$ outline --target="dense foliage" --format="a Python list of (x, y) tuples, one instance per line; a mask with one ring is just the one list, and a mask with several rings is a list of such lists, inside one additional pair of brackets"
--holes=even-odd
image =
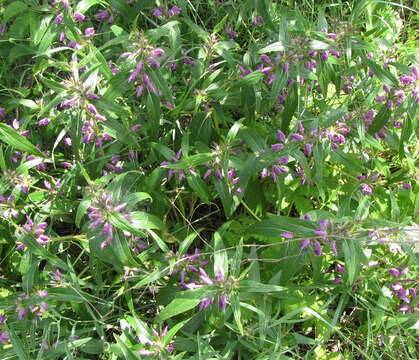
[(86, 359), (221, 359), (415, 359), (418, 324), (418, 266), (417, 105), (419, 97), (418, 43), (414, 32), (419, 13), (410, 3), (364, 0), (346, 2), (246, 0), (240, 1), (66, 0), (0, 1), (0, 359)]

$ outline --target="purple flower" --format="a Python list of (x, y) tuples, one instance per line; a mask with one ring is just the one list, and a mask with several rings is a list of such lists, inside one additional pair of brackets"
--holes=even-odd
[(200, 275), (199, 275), (201, 280), (206, 284), (209, 285), (213, 285), (213, 282), (202, 268), (200, 268), (199, 271)]
[(321, 53), (321, 57), (323, 61), (327, 61), (328, 59), (328, 55), (326, 50), (323, 50)]
[(164, 8), (165, 7), (161, 7), (151, 10), (151, 14), (156, 17), (161, 17), (163, 16), (163, 12), (162, 12)]
[(5, 114), (5, 109), (4, 108), (0, 108), (0, 115), (2, 118)]
[(95, 106), (94, 105), (89, 103), (87, 106), (87, 110), (92, 114), (94, 115), (98, 114), (98, 112)]
[(227, 306), (227, 295), (228, 294), (224, 293), (220, 295), (219, 300), (219, 307), (221, 310), (225, 310)]
[(305, 239), (301, 241), (300, 245), (300, 249), (302, 250), (306, 248), (310, 243), (310, 240), (309, 239)]
[(230, 38), (234, 39), (232, 38), (237, 38), (238, 36), (237, 32), (233, 31), (232, 28), (228, 27), (230, 28), (228, 28), (225, 30), (226, 32), (230, 37)]
[(5, 344), (5, 345), (9, 343), (9, 335), (5, 332), (1, 332), (0, 335), (0, 343)]
[(304, 146), (303, 151), (307, 157), (310, 157), (312, 153), (313, 144), (309, 143), (306, 143)]
[(87, 92), (86, 97), (89, 99), (93, 101), (100, 99), (101, 98), (97, 95), (93, 93), (88, 93)]
[(286, 140), (285, 134), (280, 130), (278, 130), (276, 134), (276, 136), (281, 142), (285, 142)]
[(151, 66), (152, 68), (156, 68), (160, 66), (158, 65), (160, 65), (158, 61), (152, 57), (149, 57), (147, 60)]
[(271, 60), (268, 55), (264, 54), (261, 54), (260, 57), (261, 61), (265, 63), (266, 64), (270, 64), (272, 63)]
[(147, 74), (144, 74), (143, 77), (143, 81), (148, 90), (152, 93), (157, 94), (159, 94), (158, 93), (152, 82)]
[(411, 190), (412, 189), (412, 185), (409, 183), (403, 183), (402, 185), (403, 189), (407, 190)]
[(404, 85), (408, 85), (412, 84), (415, 80), (416, 79), (412, 76), (406, 75), (405, 74), (400, 76), (400, 80)]
[(287, 74), (289, 71), (289, 63), (287, 62), (285, 62), (283, 66), (283, 72)]
[(198, 64), (195, 61), (190, 58), (186, 56), (185, 58), (184, 56), (183, 63), (187, 65), (192, 65), (190, 66), (194, 67)]
[(294, 237), (294, 235), (290, 232), (285, 231), (280, 234), (280, 235), (285, 238), (290, 239)]
[(282, 150), (284, 146), (284, 144), (278, 143), (277, 144), (273, 144), (271, 147), (272, 150), (277, 151)]
[(68, 42), (68, 46), (76, 50), (80, 50), (82, 49), (82, 45), (77, 42), (73, 41), (69, 41), (71, 42)]
[(291, 140), (294, 141), (300, 141), (304, 140), (304, 136), (300, 134), (294, 133), (295, 134), (291, 134)]
[(162, 57), (164, 54), (165, 53), (163, 49), (159, 48), (157, 48), (151, 51), (152, 55), (158, 58)]
[(53, 22), (54, 24), (58, 24), (63, 22), (63, 17), (62, 13), (58, 13)]
[(373, 191), (372, 187), (370, 185), (363, 183), (365, 184), (361, 184), (359, 188), (361, 192), (365, 195), (371, 195)]
[(94, 17), (98, 20), (105, 20), (108, 16), (109, 15), (107, 11), (108, 10), (100, 10), (99, 12), (94, 15)]
[(93, 27), (89, 27), (85, 29), (84, 34), (87, 36), (91, 36), (95, 34), (95, 29)]
[(199, 310), (201, 311), (207, 308), (208, 307), (214, 302), (214, 298), (205, 298), (201, 300), (199, 304)]
[(322, 255), (322, 248), (320, 244), (317, 240), (314, 240), (313, 243), (313, 250), (315, 254), (315, 255), (320, 256)]
[(321, 229), (318, 229), (314, 230), (314, 233), (319, 236), (325, 236), (327, 235), (327, 231), (324, 231), (326, 230), (319, 228)]
[(48, 292), (45, 290), (40, 290), (38, 293), (38, 294), (40, 297), (44, 297), (48, 296)]
[(19, 308), (17, 312), (18, 319), (21, 320), (25, 318), (26, 317), (26, 313), (25, 309), (21, 308)]
[(261, 179), (264, 179), (267, 175), (268, 177), (268, 170), (267, 168), (263, 168), (261, 173), (260, 175)]
[(39, 120), (38, 125), (41, 126), (47, 126), (51, 121), (51, 119), (50, 119), (46, 117), (47, 118), (42, 118), (44, 119)]
[(80, 13), (75, 13), (73, 17), (74, 17), (75, 20), (80, 21), (84, 21), (85, 19), (85, 15), (84, 15)]
[(392, 268), (387, 271), (389, 272), (391, 276), (395, 277), (399, 277), (400, 275), (400, 273), (398, 269)]
[(342, 266), (338, 264), (337, 263), (336, 268), (339, 273), (344, 273), (345, 271), (345, 267)]
[(341, 53), (339, 51), (332, 49), (331, 51), (330, 49), (330, 53), (332, 56), (339, 57), (337, 58), (341, 57)]
[(168, 11), (168, 16), (171, 17), (177, 15), (179, 15), (181, 13), (181, 9), (180, 8), (176, 6), (172, 6)]

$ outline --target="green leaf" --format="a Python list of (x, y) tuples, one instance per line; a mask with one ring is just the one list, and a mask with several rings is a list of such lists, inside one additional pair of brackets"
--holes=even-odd
[(27, 10), (27, 6), (24, 2), (20, 1), (12, 1), (5, 9), (3, 15), (3, 21), (6, 23), (13, 17), (26, 10)]
[(304, 237), (307, 236), (314, 236), (314, 230), (318, 228), (313, 222), (301, 219), (282, 216), (278, 216), (270, 215), (268, 220), (263, 220), (250, 226), (247, 230), (247, 233), (252, 234), (265, 236), (270, 237), (275, 237), (279, 240), (281, 232), (286, 231), (293, 233), (295, 235)]
[(345, 278), (347, 281), (348, 285), (353, 285), (355, 278), (356, 270), (359, 263), (359, 261), (357, 257), (357, 252), (354, 246), (354, 242), (350, 240), (344, 240), (342, 244), (342, 248), (344, 253), (345, 263)]
[(382, 105), (382, 106), (377, 114), (374, 118), (373, 123), (368, 128), (368, 133), (373, 134), (377, 132), (383, 128), (388, 122), (390, 118), (391, 113), (389, 109), (387, 109), (386, 105)]
[(257, 293), (283, 292), (289, 290), (285, 287), (279, 286), (278, 285), (264, 284), (256, 281), (250, 280), (244, 280), (240, 281), (240, 291), (244, 293), (246, 292)]
[(197, 231), (187, 236), (182, 242), (179, 247), (179, 251), (178, 249), (179, 255), (180, 257), (184, 255), (187, 251), (189, 247), (197, 236), (198, 236), (200, 231), (202, 231), (202, 229), (198, 229)]
[(195, 191), (201, 200), (205, 203), (209, 203), (209, 197), (205, 182), (198, 176), (196, 175), (191, 175), (186, 177), (187, 182), (191, 188)]
[(276, 42), (275, 42), (259, 50), (258, 53), (261, 54), (271, 52), (285, 51), (285, 47), (284, 44), (280, 41)]
[(208, 297), (213, 297), (215, 294), (215, 290), (210, 290), (206, 288), (202, 288), (201, 289), (185, 291), (178, 294), (175, 299), (170, 302), (160, 313), (158, 316), (158, 321), (162, 322), (172, 317), (185, 312), (192, 309), (197, 306), (202, 299)]
[(107, 4), (100, 0), (81, 0), (80, 2), (79, 0), (75, 9), (75, 12), (85, 13), (89, 8), (95, 5), (100, 4), (106, 6)]
[(120, 336), (116, 336), (117, 345), (122, 352), (125, 360), (138, 360), (140, 359), (140, 355), (135, 353), (129, 348), (127, 346), (122, 340)]
[(30, 142), (26, 138), (19, 134), (13, 129), (12, 129), (5, 124), (0, 123), (0, 139), (4, 142), (21, 151), (25, 152), (44, 158), (44, 154), (38, 149)]
[(6, 329), (8, 334), (9, 334), (10, 340), (13, 346), (13, 349), (20, 360), (31, 360), (31, 358), (28, 352), (27, 351), (25, 346), (23, 342), (17, 335), (13, 328), (9, 326), (6, 324), (4, 324), (5, 328)]

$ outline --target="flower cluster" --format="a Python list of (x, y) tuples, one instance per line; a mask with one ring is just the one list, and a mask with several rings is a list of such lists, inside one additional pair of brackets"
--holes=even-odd
[(414, 287), (409, 287), (405, 286), (414, 281), (414, 279), (410, 278), (405, 278), (409, 272), (409, 268), (405, 268), (401, 270), (394, 268), (387, 270), (391, 276), (397, 280), (396, 282), (392, 283), (391, 287), (394, 295), (401, 300), (402, 304), (398, 310), (405, 314), (419, 311), (418, 306), (414, 307), (415, 306), (410, 304), (414, 304), (416, 299), (417, 295), (416, 291)]
[[(130, 221), (129, 217), (129, 213), (123, 212), (127, 205), (127, 203), (123, 203), (116, 206), (113, 201), (108, 194), (104, 193), (103, 195), (92, 201), (92, 205), (88, 207), (89, 212), (88, 217), (92, 222), (88, 226), (89, 229), (95, 229), (101, 227), (99, 234), (106, 235), (106, 239), (102, 241), (100, 247), (103, 248), (111, 243), (114, 235), (114, 226), (110, 223), (108, 218), (111, 212), (120, 213), (126, 220)], [(130, 235), (130, 232), (124, 232), (124, 234)]]
[(183, 288), (188, 289), (195, 288), (195, 281), (193, 278), (193, 274), (199, 274), (199, 267), (204, 267), (210, 262), (206, 259), (202, 259), (201, 251), (196, 247), (193, 254), (186, 253), (176, 264), (172, 274), (177, 274), (180, 270), (180, 284)]
[[(312, 246), (314, 254), (319, 256), (323, 255), (323, 246), (327, 244), (329, 248), (336, 257), (338, 252), (335, 240), (333, 240), (333, 232), (340, 232), (344, 229), (345, 225), (343, 225), (341, 229), (334, 229), (332, 221), (326, 220), (321, 220), (318, 222), (319, 228), (313, 231), (313, 238), (311, 239), (308, 238), (301, 241), (300, 246), (301, 251), (306, 248), (310, 245)], [(302, 218), (306, 220), (311, 220), (310, 215), (306, 215)]]
[[(196, 287), (201, 287), (206, 285), (211, 286), (215, 285), (220, 287), (222, 290), (218, 297), (218, 305), (221, 310), (224, 310), (227, 306), (228, 294), (224, 289), (224, 285), (226, 281), (223, 270), (218, 271), (215, 277), (215, 279), (211, 279), (207, 274), (204, 269), (200, 268), (199, 271), (199, 278), (201, 281), (201, 285), (196, 285)], [(201, 311), (205, 309), (211, 305), (217, 298), (212, 297), (208, 297), (201, 300), (199, 304), (199, 308)]]
[(4, 195), (0, 195), (0, 209), (2, 210), (2, 214), (1, 214), (3, 218), (8, 219), (12, 217), (17, 218), (19, 217), (19, 211), (15, 208), (14, 204), (15, 196), (12, 194), (6, 197)]
[(151, 13), (154, 17), (169, 18), (178, 15), (181, 13), (181, 9), (175, 5), (169, 8), (164, 6), (159, 6), (159, 7), (152, 10)]
[(4, 324), (6, 320), (6, 316), (2, 314), (0, 314), (0, 343), (4, 344), (5, 345), (9, 343), (9, 336), (8, 334), (5, 330), (1, 330), (2, 323), (3, 324)]
[[(47, 304), (44, 300), (38, 300), (38, 298), (42, 299), (48, 296), (48, 292), (45, 290), (41, 290), (36, 293), (35, 297), (33, 300), (27, 293), (23, 293), (18, 296), (16, 301), (17, 307), (17, 311), (16, 309), (18, 319), (21, 320), (27, 317), (28, 314), (33, 314), (38, 317), (42, 317), (42, 316), (49, 308)], [(31, 305), (27, 306), (24, 303), (30, 299), (31, 299)], [(34, 304), (33, 301), (35, 299), (36, 301)]]
[(367, 183), (363, 183), (359, 186), (359, 190), (365, 195), (371, 195), (373, 192), (373, 188), (371, 185), (372, 182), (377, 181), (378, 178), (379, 180), (379, 174), (377, 173), (372, 173), (372, 174), (368, 176), (364, 175), (359, 175), (358, 174), (357, 179), (364, 182), (365, 181), (369, 182)]
[(166, 352), (170, 354), (174, 352), (175, 348), (174, 347), (174, 341), (170, 341), (167, 345), (164, 338), (167, 336), (168, 330), (167, 325), (163, 330), (159, 332), (152, 328), (152, 332), (153, 338), (151, 339), (144, 335), (138, 336), (139, 342), (145, 346), (137, 352), (143, 356), (153, 356), (162, 355)]
[[(43, 222), (36, 224), (27, 216), (26, 215), (26, 220), (25, 224), (20, 228), (24, 231), (21, 231), (18, 235), (19, 237), (23, 237), (28, 234), (30, 234), (36, 236), (36, 240), (39, 245), (44, 246), (47, 244), (50, 239), (48, 235), (45, 234), (45, 231), (48, 225), (46, 222)], [(25, 245), (20, 241), (18, 241), (18, 244), (16, 248), (17, 250), (21, 250), (25, 248)]]

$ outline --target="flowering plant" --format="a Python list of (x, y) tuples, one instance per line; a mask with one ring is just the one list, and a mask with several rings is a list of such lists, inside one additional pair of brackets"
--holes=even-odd
[(405, 2), (367, 1), (255, 1), (56, 0), (52, 1), (5, 1), (0, 10), (0, 359), (186, 359), (414, 359), (418, 306), (418, 238), (417, 106), (419, 99), (419, 68), (413, 22), (418, 13)]

